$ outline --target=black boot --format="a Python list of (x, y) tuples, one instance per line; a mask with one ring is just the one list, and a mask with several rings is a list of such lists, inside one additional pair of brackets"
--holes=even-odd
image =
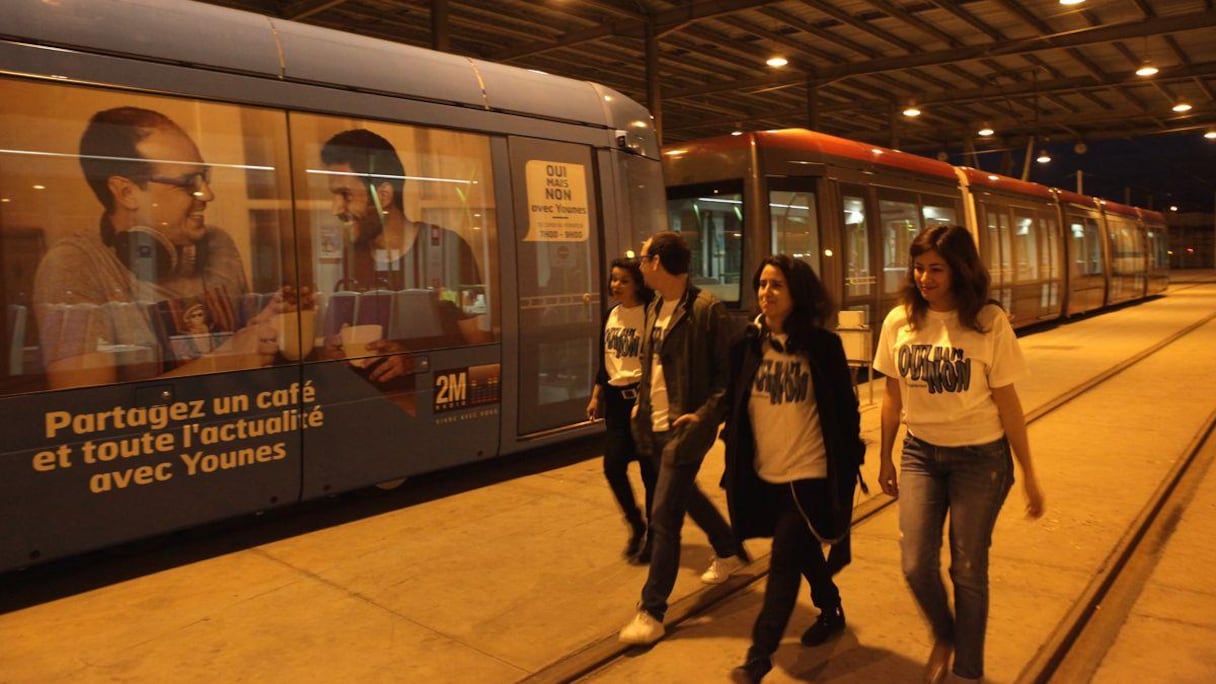
[(651, 559), (652, 547), (652, 538), (648, 533), (641, 548), (637, 554), (630, 559), (630, 563), (637, 565), (649, 565)]
[(639, 521), (628, 521), (631, 528), (631, 533), (626, 545), (622, 553), (627, 560), (631, 560), (638, 555), (642, 548), (644, 539), (646, 535), (646, 526)]
[(735, 684), (758, 684), (771, 669), (771, 659), (767, 657), (751, 657), (741, 666), (731, 669), (731, 681)]
[(816, 646), (823, 643), (836, 634), (843, 632), (846, 624), (842, 608), (839, 604), (832, 608), (822, 610), (816, 620), (804, 633), (801, 638), (801, 643), (806, 646)]

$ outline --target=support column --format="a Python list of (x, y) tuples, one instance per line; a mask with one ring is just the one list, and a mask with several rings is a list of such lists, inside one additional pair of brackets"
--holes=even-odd
[(974, 139), (969, 129), (964, 129), (963, 133), (964, 155), (964, 161), (969, 157), (971, 161), (970, 164), (973, 168), (981, 169), (979, 158), (974, 143)]
[(647, 106), (653, 117), (655, 134), (659, 145), (662, 145), (663, 135), (662, 96), (661, 98), (660, 75), (659, 42), (652, 17), (648, 16), (645, 23), (644, 37), (645, 45), (645, 59), (647, 98)]
[(432, 49), (448, 53), (450, 46), (450, 37), (448, 16), (449, 12), (449, 0), (431, 0), (431, 25)]
[(888, 147), (892, 149), (899, 149), (899, 139), (898, 132), (900, 112), (898, 103), (893, 99), (889, 106), (889, 132)]
[(806, 85), (807, 97), (807, 124), (809, 129), (815, 131), (820, 131), (820, 112), (821, 108), (820, 104), (818, 84), (813, 78), (808, 77)]
[(1021, 180), (1025, 181), (1029, 180), (1030, 167), (1031, 161), (1034, 156), (1034, 148), (1036, 141), (1035, 135), (1032, 135), (1028, 138), (1021, 177)]

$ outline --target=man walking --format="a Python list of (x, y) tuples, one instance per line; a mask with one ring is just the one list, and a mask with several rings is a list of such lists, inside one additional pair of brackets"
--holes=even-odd
[(659, 472), (649, 530), (651, 550), (649, 573), (636, 616), (618, 633), (621, 643), (652, 644), (666, 634), (662, 623), (678, 571), (682, 524), (686, 513), (705, 531), (717, 555), (700, 579), (709, 584), (721, 583), (746, 563), (744, 552), (724, 518), (696, 484), (697, 472), (716, 435), (726, 409), (724, 401), (728, 378), (729, 325), (723, 305), (716, 297), (691, 285), (688, 275), (691, 253), (682, 236), (668, 230), (654, 235), (642, 245), (641, 267), (646, 284), (658, 294), (648, 310), (642, 353), (642, 375), (632, 428), (639, 451), (656, 460)]

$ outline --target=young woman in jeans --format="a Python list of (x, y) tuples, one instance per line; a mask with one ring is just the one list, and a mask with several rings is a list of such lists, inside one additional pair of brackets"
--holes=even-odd
[[(743, 665), (731, 671), (732, 680), (741, 684), (759, 682), (767, 673), (796, 603), (802, 576), (807, 578), (819, 616), (800, 639), (806, 647), (822, 644), (845, 629), (845, 616), (833, 574), (848, 562), (848, 541), (854, 493), (865, 448), (860, 438), (860, 415), (841, 338), (823, 327), (834, 311), (827, 292), (808, 264), (785, 254), (765, 258), (753, 279), (761, 314), (731, 347), (724, 477), (732, 526), (737, 538), (772, 537), (770, 568), (763, 605), (753, 627), (752, 642)], [(830, 555), (825, 558), (820, 544), (833, 544)]]
[[(900, 499), (902, 570), (916, 600), (931, 626), (934, 642), (925, 674), (926, 682), (943, 681), (953, 653), (953, 676), (960, 681), (977, 681), (983, 676), (983, 654), (988, 608), (988, 555), (995, 521), (1014, 479), (1011, 450), (1021, 469), (1028, 517), (1037, 518), (1044, 512), (1044, 498), (1033, 469), (1023, 411), (1014, 385), (1025, 373), (1023, 358), (1005, 311), (989, 300), (989, 277), (970, 234), (960, 226), (940, 225), (924, 229), (911, 244), (909, 269), (900, 304), (885, 317), (873, 368), (887, 376), (881, 416), (880, 485), (886, 494)], [(940, 571), (942, 531), (948, 512), (954, 611), (950, 607)], [(902, 413), (907, 427), (898, 482), (891, 456)]]
[[(605, 316), (602, 344), (601, 364), (587, 409), (587, 417), (593, 420), (599, 412), (602, 402), (606, 428), (606, 439), (602, 470), (630, 529), (630, 534), (622, 555), (629, 561), (643, 564), (649, 562), (648, 541), (644, 544), (657, 473), (651, 458), (640, 458), (630, 430), (630, 419), (637, 395), (637, 386), (641, 376), (640, 352), (647, 305), (654, 295), (645, 285), (637, 260), (618, 258), (611, 261), (609, 285), (612, 297), (619, 303)], [(626, 473), (631, 460), (638, 460), (644, 487), (646, 516), (644, 520)]]

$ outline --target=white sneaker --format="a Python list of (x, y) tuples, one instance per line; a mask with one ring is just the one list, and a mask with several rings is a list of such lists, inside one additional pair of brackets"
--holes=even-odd
[(627, 644), (642, 645), (650, 645), (661, 639), (665, 634), (665, 629), (662, 623), (657, 620), (644, 610), (639, 610), (631, 621), (620, 630), (618, 637), (620, 642)]
[(742, 568), (746, 563), (739, 555), (736, 555), (724, 558), (715, 557), (708, 568), (701, 576), (701, 582), (708, 584), (719, 584), (724, 582), (732, 575)]

